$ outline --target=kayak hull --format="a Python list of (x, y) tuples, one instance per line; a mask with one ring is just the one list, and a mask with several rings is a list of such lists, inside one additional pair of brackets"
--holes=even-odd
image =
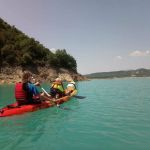
[[(14, 103), (5, 107), (1, 109), (0, 110), (0, 117), (5, 117), (9, 116), (18, 115), (28, 112), (32, 112), (40, 109), (48, 108), (54, 106), (54, 104), (44, 101), (39, 104), (30, 104), (24, 105), (17, 107), (17, 103)], [(65, 96), (57, 100), (57, 104), (61, 104), (69, 100), (70, 98), (69, 96)]]

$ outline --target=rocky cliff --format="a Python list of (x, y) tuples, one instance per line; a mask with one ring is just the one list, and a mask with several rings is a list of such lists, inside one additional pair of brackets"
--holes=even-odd
[(53, 68), (41, 67), (35, 67), (31, 66), (33, 67), (20, 68), (22, 67), (9, 67), (1, 68), (0, 77), (0, 84), (4, 84), (4, 83), (8, 84), (15, 83), (21, 81), (21, 78), (24, 70), (28, 70), (32, 72), (34, 77), (39, 81), (42, 83), (45, 82), (50, 82), (54, 81), (55, 78), (59, 77), (63, 80), (66, 81), (70, 80), (79, 81), (86, 80), (86, 78), (80, 74), (78, 73), (73, 72), (62, 68), (58, 69)]

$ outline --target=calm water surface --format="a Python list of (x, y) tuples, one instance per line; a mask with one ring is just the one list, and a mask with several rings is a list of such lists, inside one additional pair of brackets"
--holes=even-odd
[[(150, 150), (150, 82), (150, 78), (124, 78), (126, 79), (94, 80), (82, 82), (78, 82), (78, 95), (86, 96), (86, 99), (79, 100), (81, 99), (72, 98), (72, 100), (62, 105), (65, 107), (71, 108), (72, 111), (62, 110), (55, 107), (41, 110), (34, 112), (16, 116), (3, 118), (0, 118), (0, 148), (3, 150), (53, 150), (114, 150)], [(0, 85), (0, 107), (1, 107), (14, 102), (14, 85)], [(43, 85), (45, 89), (48, 89), (48, 85)]]

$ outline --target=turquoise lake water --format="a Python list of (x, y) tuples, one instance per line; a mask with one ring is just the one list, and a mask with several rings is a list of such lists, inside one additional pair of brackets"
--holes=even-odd
[[(0, 118), (0, 148), (3, 150), (71, 150), (150, 150), (150, 78), (126, 78), (122, 79), (95, 80), (80, 82), (77, 83), (78, 90), (78, 95), (87, 96), (84, 100), (73, 98), (62, 106), (70, 108), (72, 110), (62, 110), (56, 107), (39, 110), (35, 112), (25, 114), (12, 117)], [(0, 85), (0, 107), (1, 107), (14, 102), (13, 85)], [(45, 89), (48, 89), (48, 85), (43, 85)]]

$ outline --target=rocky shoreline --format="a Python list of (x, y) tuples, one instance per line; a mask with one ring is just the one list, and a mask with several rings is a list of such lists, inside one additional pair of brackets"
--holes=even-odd
[(4, 67), (6, 68), (1, 68), (0, 77), (0, 84), (12, 84), (18, 82), (22, 81), (21, 80), (22, 75), (24, 70), (28, 70), (32, 72), (34, 77), (39, 81), (42, 83), (45, 82), (50, 82), (54, 81), (54, 79), (58, 77), (65, 81), (71, 80), (73, 79), (75, 81), (80, 81), (87, 80), (87, 78), (82, 75), (78, 73), (73, 72), (62, 68), (57, 69), (53, 68), (41, 67), (30, 67), (26, 68), (18, 67)]

